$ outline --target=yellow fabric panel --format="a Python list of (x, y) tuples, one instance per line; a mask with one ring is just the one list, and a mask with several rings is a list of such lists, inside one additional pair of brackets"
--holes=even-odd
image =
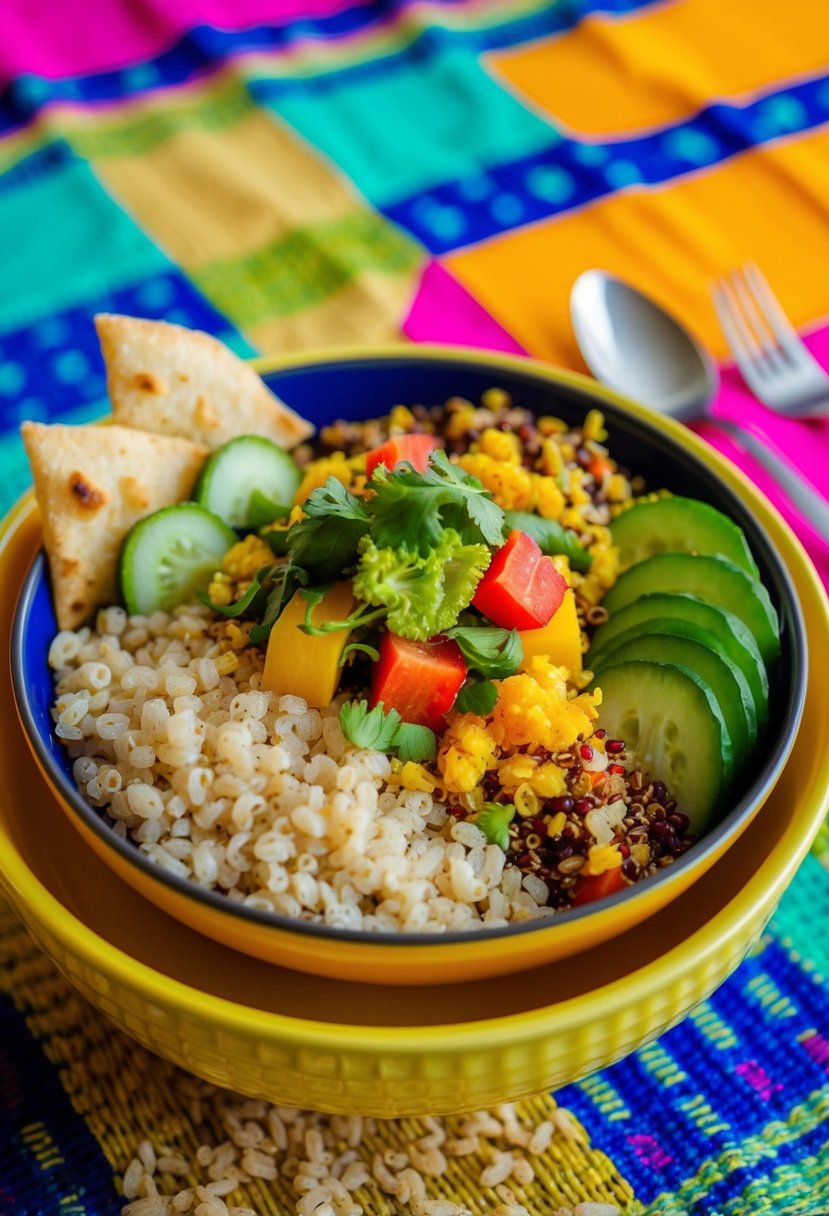
[(292, 228), (336, 218), (359, 206), (354, 192), (331, 167), (287, 128), (262, 112), (251, 111), (230, 127), (215, 129), (186, 128), (139, 155), (101, 155), (94, 168), (114, 197), (173, 259), (189, 269), (220, 259), (232, 259), (266, 246)]
[(615, 195), (582, 210), (502, 235), (490, 242), (447, 256), (447, 267), (531, 354), (566, 366), (583, 367), (570, 326), (568, 296), (573, 281), (585, 268), (600, 267), (626, 278), (675, 313), (719, 358), (728, 355), (707, 289), (712, 278), (752, 257), (760, 263), (793, 324), (800, 327), (829, 312), (829, 280), (822, 269), (829, 265), (829, 226), (826, 219), (826, 200), (829, 195), (829, 132), (823, 131), (796, 140), (747, 152), (714, 169), (657, 189), (635, 189)]
[(403, 340), (401, 324), (417, 288), (421, 271), (418, 267), (405, 274), (387, 275), (374, 272), (363, 273), (339, 292), (312, 308), (284, 316), (275, 316), (246, 327), (246, 333), (251, 342), (264, 354), (313, 349), (341, 345), (356, 345)]
[(716, 99), (756, 90), (788, 76), (813, 72), (829, 61), (829, 6), (825, 0), (796, 0), (793, 6), (770, 0), (679, 0), (619, 18), (602, 15), (590, 16), (566, 34), (520, 49), (490, 56), (490, 63), (523, 95), (570, 129), (594, 135), (623, 133), (680, 121)]

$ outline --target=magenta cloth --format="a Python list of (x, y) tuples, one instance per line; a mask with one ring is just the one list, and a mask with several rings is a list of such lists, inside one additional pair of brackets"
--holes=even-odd
[(415, 342), (438, 342), (450, 345), (470, 346), (519, 354), (527, 354), (525, 350), (457, 280), (437, 262), (432, 261), (427, 265), (411, 308), (404, 324), (404, 332)]
[(226, 30), (242, 30), (256, 25), (322, 17), (369, 4), (371, 0), (177, 0), (174, 5), (165, 0), (143, 0), (139, 6), (112, 0), (28, 0), (23, 4), (13, 5), (0, 0), (0, 80), (7, 81), (21, 74), (36, 74), (51, 79), (116, 69), (148, 59), (170, 48), (185, 32), (203, 24)]
[[(522, 354), (527, 353), (442, 266), (432, 262), (427, 268), (403, 329), (413, 341), (447, 343)], [(829, 497), (829, 418), (806, 422), (783, 419), (756, 401), (733, 366), (721, 367), (721, 385), (713, 410), (753, 431), (758, 438), (766, 438), (779, 455), (789, 460), (815, 488)], [(799, 514), (771, 477), (727, 436), (709, 423), (693, 425), (696, 432), (737, 466), (755, 483), (778, 509), (801, 540), (825, 585), (829, 588), (829, 537), (822, 536), (813, 523)], [(805, 342), (817, 360), (829, 371), (829, 324), (805, 336)]]

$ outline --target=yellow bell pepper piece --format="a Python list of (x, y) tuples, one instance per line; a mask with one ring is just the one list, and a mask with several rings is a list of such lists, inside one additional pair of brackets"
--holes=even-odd
[(535, 630), (519, 631), (525, 660), (538, 656), (547, 656), (554, 665), (567, 667), (571, 672), (576, 673), (582, 671), (582, 659), (581, 638), (573, 589), (568, 588), (560, 606), (546, 626)]
[[(298, 591), (291, 599), (274, 625), (269, 637), (262, 683), (263, 689), (271, 690), (280, 695), (293, 695), (303, 698), (311, 707), (322, 708), (329, 705), (335, 695), (341, 672), (339, 663), (349, 635), (347, 630), (313, 636), (302, 632), (299, 628), (305, 621), (307, 602)], [(355, 601), (349, 581), (334, 585), (313, 611), (312, 620), (317, 625), (344, 619), (353, 611)]]

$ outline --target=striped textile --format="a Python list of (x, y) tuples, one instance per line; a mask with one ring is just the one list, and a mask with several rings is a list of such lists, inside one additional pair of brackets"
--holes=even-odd
[[(750, 258), (757, 260), (819, 361), (829, 368), (829, 27), (824, 0), (667, 0), (89, 0), (2, 0), (0, 20), (0, 505), (5, 509), (30, 480), (16, 432), (22, 418), (83, 422), (106, 410), (103, 371), (89, 321), (101, 309), (163, 318), (208, 330), (245, 354), (379, 341), (437, 340), (526, 353), (581, 368), (568, 317), (568, 288), (579, 271), (597, 264), (628, 278), (670, 307), (724, 362), (718, 409), (768, 438), (820, 489), (828, 485), (829, 421), (798, 423), (773, 417), (750, 397), (728, 359), (708, 294), (709, 279)], [(706, 1005), (658, 1043), (556, 1097), (585, 1127), (591, 1142), (553, 1160), (528, 1204), (540, 1216), (563, 1203), (605, 1197), (652, 1216), (814, 1216), (829, 1210), (829, 1033), (826, 940), (813, 927), (829, 920), (828, 836), (804, 866), (757, 951)], [(113, 1180), (144, 1133), (187, 1140), (187, 1117), (171, 1096), (171, 1067), (153, 1059), (82, 1006), (4, 908), (0, 912), (0, 1215), (108, 1216), (120, 1208)], [(828, 584), (829, 544), (724, 435), (702, 426), (704, 436), (747, 469), (800, 534)], [(474, 1198), (474, 1160), (457, 1182), (458, 1197)], [(257, 1211), (291, 1210), (259, 1198)]]

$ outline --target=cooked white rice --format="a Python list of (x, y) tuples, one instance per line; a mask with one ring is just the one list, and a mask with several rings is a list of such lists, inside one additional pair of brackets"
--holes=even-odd
[(376, 931), (435, 932), (497, 926), (556, 914), (542, 903), (547, 893), (505, 861), (505, 853), (472, 824), (454, 821), (430, 793), (407, 791), (396, 782), (388, 755), (354, 748), (342, 735), (336, 704), (321, 713), (296, 696), (278, 697), (260, 688), (264, 655), (255, 648), (228, 649), (227, 626), (204, 607), (191, 605), (146, 617), (128, 617), (121, 607), (99, 611), (95, 628), (57, 634), (48, 657), (56, 673), (55, 723), (73, 761), (73, 777), (90, 804), (106, 810), (117, 834), (130, 837), (150, 860), (167, 871), (256, 908), (335, 927)]

